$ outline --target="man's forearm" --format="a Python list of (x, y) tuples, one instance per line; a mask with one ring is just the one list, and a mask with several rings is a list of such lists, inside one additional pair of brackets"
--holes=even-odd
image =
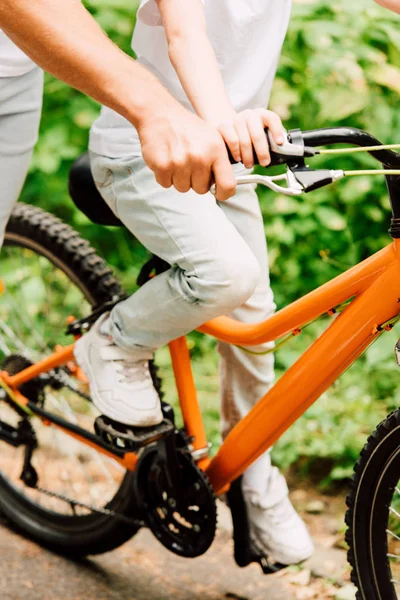
[(50, 73), (100, 102), (114, 109), (128, 119), (136, 126), (152, 111), (159, 105), (175, 102), (153, 75), (113, 44), (78, 0), (8, 0), (0, 0), (0, 26), (15, 43), (40, 66)]
[(400, 0), (375, 0), (376, 3), (382, 6), (400, 14)]
[(106, 36), (78, 0), (0, 0), (0, 26), (18, 46), (43, 68), (57, 77), (125, 116), (138, 130), (144, 160), (154, 173), (157, 181), (164, 187), (175, 186), (178, 191), (185, 192), (192, 188), (201, 195), (209, 190), (211, 178), (215, 178), (218, 200), (223, 201), (235, 194), (235, 179), (228, 157), (223, 139), (216, 129), (182, 107), (151, 73), (117, 48)]

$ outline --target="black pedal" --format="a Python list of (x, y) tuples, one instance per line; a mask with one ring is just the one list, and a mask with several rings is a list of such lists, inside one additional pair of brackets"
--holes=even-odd
[(113, 420), (101, 414), (95, 421), (94, 427), (97, 435), (105, 442), (113, 445), (120, 449), (123, 448), (134, 451), (157, 441), (169, 435), (174, 432), (174, 426), (171, 421), (164, 419), (159, 425), (148, 427), (136, 427), (123, 424)]
[(250, 538), (250, 531), (247, 510), (242, 488), (242, 478), (240, 477), (231, 484), (230, 489), (227, 493), (228, 504), (232, 514), (234, 546), (234, 557), (236, 562), (239, 567), (245, 567), (252, 563), (259, 563), (264, 574), (272, 574), (281, 570), (287, 566), (279, 563), (271, 563), (267, 557), (255, 545)]

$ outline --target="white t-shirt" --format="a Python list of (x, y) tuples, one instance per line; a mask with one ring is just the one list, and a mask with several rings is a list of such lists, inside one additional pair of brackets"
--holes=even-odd
[(36, 64), (14, 44), (1, 29), (0, 31), (0, 77), (10, 77), (19, 76), (27, 73), (35, 68)]
[[(267, 106), (279, 58), (289, 22), (292, 0), (201, 0), (204, 6), (208, 36), (216, 55), (226, 89), (236, 111)], [(167, 40), (158, 9), (156, 0), (142, 0), (138, 13), (132, 44), (139, 61), (149, 69), (177, 99), (188, 109), (193, 110), (169, 59)], [(110, 109), (103, 107), (101, 115), (93, 125), (90, 138), (90, 149), (98, 154), (116, 158), (132, 155), (140, 154), (140, 144), (136, 130), (128, 121)]]

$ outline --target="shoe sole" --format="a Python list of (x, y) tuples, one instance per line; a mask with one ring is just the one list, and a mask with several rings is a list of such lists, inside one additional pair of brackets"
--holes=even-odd
[(310, 558), (313, 554), (315, 550), (314, 545), (310, 546), (304, 547), (303, 551), (298, 551), (296, 555), (288, 556), (280, 555), (279, 551), (274, 551), (270, 549), (264, 544), (259, 541), (256, 535), (254, 538), (252, 535), (251, 539), (256, 546), (258, 548), (268, 556), (272, 557), (275, 561), (279, 563), (287, 566), (300, 564)]
[(163, 415), (161, 409), (161, 405), (158, 406), (157, 413), (147, 417), (140, 412), (137, 418), (128, 419), (122, 414), (110, 407), (108, 403), (104, 402), (97, 390), (96, 383), (92, 373), (90, 364), (86, 358), (85, 338), (83, 337), (75, 343), (74, 350), (75, 359), (78, 365), (83, 371), (88, 378), (92, 402), (101, 413), (113, 420), (123, 424), (138, 427), (148, 427), (157, 425), (161, 423), (163, 419)]

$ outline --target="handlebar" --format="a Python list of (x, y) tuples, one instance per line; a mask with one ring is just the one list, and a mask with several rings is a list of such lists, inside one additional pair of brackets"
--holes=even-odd
[[(346, 127), (333, 127), (302, 132), (300, 129), (288, 131), (287, 142), (280, 146), (276, 144), (271, 135), (266, 131), (270, 146), (271, 162), (269, 166), (286, 165), (286, 173), (272, 177), (258, 174), (242, 176), (237, 178), (237, 185), (253, 183), (261, 184), (279, 193), (289, 196), (299, 195), (328, 185), (346, 176), (365, 175), (385, 175), (392, 211), (392, 218), (389, 233), (392, 238), (400, 238), (400, 153), (394, 152), (391, 148), (400, 146), (396, 144), (385, 146), (373, 136), (366, 132), (359, 129)], [(322, 169), (311, 169), (305, 162), (305, 158), (309, 158), (319, 154), (357, 152), (361, 147), (383, 165), (384, 169), (347, 171)], [(321, 145), (352, 144), (352, 148), (332, 150), (317, 150)], [(211, 193), (216, 194), (215, 183), (211, 188)], [(278, 181), (286, 182), (286, 186), (278, 185)], [(236, 162), (230, 156), (232, 164)], [(257, 156), (253, 163), (257, 164)]]
[[(289, 196), (300, 195), (328, 185), (348, 175), (373, 174), (385, 174), (387, 179), (390, 195), (396, 192), (400, 196), (400, 171), (392, 169), (400, 169), (400, 153), (389, 150), (375, 137), (360, 129), (345, 127), (335, 127), (312, 130), (303, 132), (299, 129), (292, 130), (287, 133), (287, 141), (282, 145), (277, 144), (268, 130), (266, 130), (270, 148), (271, 161), (269, 167), (280, 165), (287, 165), (287, 173), (272, 177), (258, 174), (242, 176), (237, 178), (237, 185), (253, 183), (263, 185), (277, 192)], [(305, 164), (305, 158), (311, 158), (325, 151), (316, 149), (323, 145), (349, 144), (364, 149), (384, 166), (385, 171), (350, 171), (322, 169), (314, 170)], [(286, 186), (278, 185), (276, 181), (286, 181)], [(236, 162), (228, 151), (231, 163), (236, 165)], [(254, 155), (254, 163), (258, 164), (257, 155)], [(215, 184), (210, 189), (215, 194)], [(376, 148), (380, 146), (384, 146), (382, 150)]]
[[(321, 146), (340, 144), (351, 144), (355, 146), (361, 147), (378, 146), (383, 145), (377, 138), (362, 130), (354, 128), (344, 127), (328, 128), (300, 132), (304, 144), (313, 148)], [(386, 167), (393, 168), (400, 168), (400, 154), (389, 150), (370, 151), (369, 153)], [(294, 132), (290, 131), (288, 135), (289, 142), (291, 138)]]
[[(356, 128), (344, 127), (334, 127), (303, 131), (299, 129), (292, 130), (287, 133), (287, 141), (282, 145), (277, 145), (267, 129), (265, 131), (269, 141), (271, 158), (271, 162), (269, 167), (285, 164), (290, 160), (297, 156), (306, 157), (312, 157), (318, 154), (314, 149), (322, 146), (344, 144), (351, 144), (358, 147), (380, 146), (384, 144), (367, 132)], [(368, 152), (375, 158), (384, 165), (391, 168), (400, 168), (400, 153), (395, 152), (388, 150), (380, 150)], [(231, 164), (238, 164), (235, 160), (228, 149), (228, 154)], [(257, 156), (254, 152), (254, 164), (258, 164)]]

